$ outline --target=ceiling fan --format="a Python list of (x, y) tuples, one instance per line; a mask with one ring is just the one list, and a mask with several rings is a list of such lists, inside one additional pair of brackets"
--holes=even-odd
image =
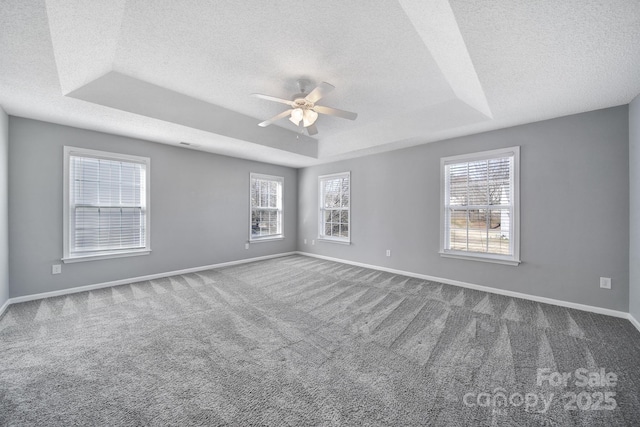
[(353, 120), (357, 119), (357, 113), (316, 105), (319, 100), (334, 89), (335, 87), (329, 83), (323, 82), (309, 93), (306, 93), (305, 87), (308, 82), (304, 80), (297, 81), (301, 92), (293, 96), (291, 100), (255, 93), (252, 96), (266, 100), (278, 102), (289, 105), (291, 108), (257, 125), (265, 127), (282, 118), (289, 116), (289, 120), (301, 129), (305, 128), (310, 136), (319, 133), (315, 124), (319, 114), (324, 114), (343, 118)]

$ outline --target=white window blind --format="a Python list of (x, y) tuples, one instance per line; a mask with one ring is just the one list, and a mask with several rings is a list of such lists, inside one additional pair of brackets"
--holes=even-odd
[(519, 262), (518, 201), (518, 182), (517, 177), (519, 157), (519, 146), (507, 149), (446, 158), (442, 159), (443, 179), (443, 217), (441, 254), (462, 255), (497, 261)]
[(119, 256), (140, 252), (149, 253), (149, 232), (148, 185), (149, 159), (88, 150), (65, 147), (65, 160), (67, 180), (65, 199), (66, 203), (65, 223), (67, 243), (65, 250), (65, 260), (91, 259), (96, 257)]
[(319, 238), (329, 240), (344, 242), (350, 242), (350, 172), (323, 176), (319, 176), (320, 211)]
[(256, 240), (283, 237), (282, 222), (283, 224), (283, 177), (272, 176), (252, 173), (250, 177), (250, 202), (251, 208), (250, 231), (250, 240)]

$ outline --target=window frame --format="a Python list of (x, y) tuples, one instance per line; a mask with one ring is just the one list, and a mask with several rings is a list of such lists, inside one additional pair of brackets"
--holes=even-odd
[[(284, 229), (284, 177), (257, 173), (250, 173), (249, 186), (249, 225), (248, 229), (249, 233), (249, 242), (253, 243), (278, 240), (282, 240), (285, 238)], [(252, 187), (252, 183), (254, 179), (277, 182), (280, 186), (280, 198), (279, 202), (280, 208), (275, 208), (280, 214), (280, 233), (254, 237), (252, 231), (253, 231), (252, 216), (254, 208), (251, 195)], [(259, 209), (268, 209), (270, 208), (256, 207)]]
[[(71, 263), (116, 258), (146, 255), (151, 253), (150, 225), (151, 221), (150, 196), (150, 177), (151, 159), (147, 157), (116, 153), (70, 146), (64, 146), (63, 179), (63, 255), (62, 262)], [(83, 254), (79, 255), (71, 252), (73, 236), (73, 222), (70, 215), (72, 207), (70, 167), (70, 160), (72, 156), (136, 163), (145, 165), (145, 194), (143, 207), (145, 215), (145, 248), (95, 251), (91, 254)]]
[[(318, 177), (319, 198), (318, 199), (319, 203), (318, 230), (318, 240), (326, 242), (345, 244), (351, 244), (351, 229), (352, 225), (351, 206), (351, 171), (343, 172), (324, 175)], [(348, 214), (348, 224), (347, 237), (342, 237), (328, 236), (324, 234), (325, 227), (324, 216), (325, 211), (324, 204), (324, 189), (323, 182), (334, 179), (342, 179), (346, 177), (349, 179), (349, 183), (348, 196), (349, 204), (346, 210)]]
[[(443, 257), (472, 260), (517, 266), (521, 263), (520, 252), (520, 146), (514, 146), (505, 148), (446, 157), (440, 158), (440, 179), (441, 183), (440, 194), (440, 248), (439, 253)], [(513, 252), (509, 255), (504, 255), (488, 253), (463, 251), (447, 249), (447, 239), (449, 228), (447, 211), (450, 207), (447, 203), (449, 187), (448, 187), (446, 167), (453, 164), (464, 163), (500, 158), (513, 157), (513, 167), (511, 181), (512, 201), (510, 206), (512, 213), (510, 228), (510, 240)]]

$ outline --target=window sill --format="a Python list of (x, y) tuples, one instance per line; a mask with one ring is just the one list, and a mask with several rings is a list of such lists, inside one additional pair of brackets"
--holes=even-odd
[(255, 238), (251, 239), (250, 237), (249, 243), (255, 243), (268, 242), (279, 241), (284, 240), (285, 236), (283, 235), (278, 235), (276, 236), (267, 236), (260, 238)]
[(146, 250), (124, 252), (104, 253), (92, 255), (87, 255), (70, 257), (66, 257), (61, 260), (66, 264), (71, 263), (90, 261), (118, 258), (137, 256), (148, 255), (151, 253), (151, 250), (144, 249)]
[(467, 260), (500, 264), (514, 266), (518, 266), (522, 260), (510, 259), (497, 256), (469, 254), (468, 253), (450, 252), (439, 251), (441, 257)]
[(332, 243), (337, 244), (347, 245), (351, 245), (351, 242), (348, 240), (342, 240), (327, 238), (319, 237), (316, 239), (320, 242)]

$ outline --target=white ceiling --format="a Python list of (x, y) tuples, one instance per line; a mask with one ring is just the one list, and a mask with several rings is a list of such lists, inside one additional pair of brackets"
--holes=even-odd
[[(640, 3), (636, 0), (513, 0), (406, 0), (301, 2), (297, 1), (119, 0), (92, 3), (85, 0), (0, 0), (0, 105), (10, 114), (176, 145), (185, 140), (201, 150), (296, 167), (305, 166), (628, 103), (640, 92)], [(289, 99), (297, 90), (296, 80), (307, 78), (315, 84), (326, 80), (337, 88), (318, 103), (359, 113), (356, 122), (322, 115), (317, 121), (318, 136), (300, 136), (286, 118), (265, 129), (256, 125), (287, 107), (249, 96), (256, 92)]]

